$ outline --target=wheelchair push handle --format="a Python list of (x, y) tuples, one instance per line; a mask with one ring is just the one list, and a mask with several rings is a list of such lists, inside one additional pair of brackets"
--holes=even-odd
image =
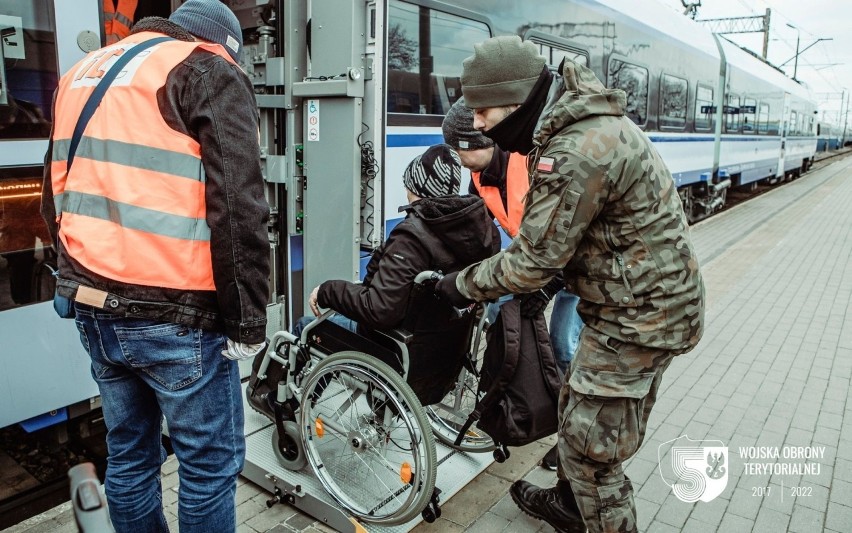
[(108, 513), (105, 499), (100, 490), (100, 483), (93, 464), (88, 462), (79, 464), (71, 468), (68, 472), (70, 483), (70, 497), (77, 526), (79, 531), (85, 533), (110, 533), (114, 532)]
[(424, 271), (416, 275), (414, 282), (415, 284), (423, 286), (428, 285), (432, 287), (445, 276), (441, 272), (433, 271)]
[[(415, 285), (426, 288), (434, 293), (436, 283), (445, 277), (440, 271), (423, 271), (416, 276), (414, 281)], [(468, 308), (460, 308), (450, 305), (456, 318), (462, 318), (471, 310)]]

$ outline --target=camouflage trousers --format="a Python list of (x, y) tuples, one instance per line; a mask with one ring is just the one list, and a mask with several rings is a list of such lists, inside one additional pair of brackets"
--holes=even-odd
[(557, 477), (570, 483), (586, 527), (592, 533), (625, 533), (638, 531), (632, 484), (624, 473), (623, 462), (637, 452), (643, 441), (649, 416), (664, 372), (674, 356), (673, 352), (646, 348), (617, 341), (585, 326), (580, 338), (580, 343), (562, 387), (559, 400), (560, 424), (558, 446), (560, 459)]

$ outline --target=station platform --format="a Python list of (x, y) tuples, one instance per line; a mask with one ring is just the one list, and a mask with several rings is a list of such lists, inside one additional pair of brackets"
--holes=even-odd
[[(708, 303), (705, 335), (696, 350), (676, 358), (665, 375), (642, 448), (627, 464), (626, 472), (633, 482), (641, 532), (844, 532), (852, 525), (852, 404), (849, 400), (852, 352), (852, 157), (823, 162), (801, 178), (694, 225), (692, 231), (707, 289)], [(493, 463), (442, 506), (443, 515), (436, 523), (415, 525), (413, 532), (532, 532), (554, 530), (520, 512), (508, 495), (509, 484), (520, 477), (546, 487), (555, 483), (555, 473), (540, 468), (537, 463), (556, 440), (554, 436), (514, 451), (507, 463)], [(727, 476), (719, 494), (708, 502), (686, 503), (677, 497), (663, 476), (671, 464), (671, 446), (683, 435), (706, 446), (727, 447)], [(241, 477), (237, 494), (238, 531), (245, 533), (332, 532), (328, 526), (282, 503), (267, 509), (268, 492)], [(7, 533), (76, 532), (68, 503), (3, 531)], [(177, 463), (172, 456), (163, 466), (164, 501), (172, 532), (177, 531)]]

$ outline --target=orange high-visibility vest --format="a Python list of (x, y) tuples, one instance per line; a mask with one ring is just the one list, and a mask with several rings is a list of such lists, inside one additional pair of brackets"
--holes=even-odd
[(106, 92), (81, 137), (70, 173), (67, 168), (67, 156), (73, 132), (84, 105), (104, 74), (122, 53), (136, 44), (162, 35), (150, 32), (142, 32), (89, 54), (60, 79), (55, 105), (51, 174), (60, 238), (68, 254), (89, 270), (106, 278), (132, 284), (190, 290), (214, 290), (209, 228), (206, 222), (205, 180), (199, 143), (169, 127), (161, 115), (157, 100), (157, 91), (164, 86), (169, 72), (196, 49), (204, 48), (234, 63), (222, 45), (198, 42), (168, 41), (155, 45), (131, 60)]
[(111, 45), (126, 37), (130, 34), (130, 29), (133, 24), (136, 10), (138, 4), (138, 0), (118, 0), (117, 4), (112, 0), (103, 0), (104, 24), (104, 33), (106, 37), (106, 44)]
[(473, 183), (488, 208), (508, 235), (513, 238), (517, 235), (522, 217), (524, 206), (524, 198), (529, 188), (529, 177), (527, 167), (527, 158), (523, 154), (515, 153), (510, 153), (508, 160), (506, 175), (507, 201), (507, 208), (504, 207), (499, 188), (492, 186), (484, 186), (480, 184), (480, 172), (471, 172)]

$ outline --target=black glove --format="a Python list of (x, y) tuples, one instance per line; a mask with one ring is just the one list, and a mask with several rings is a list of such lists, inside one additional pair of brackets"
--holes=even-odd
[(543, 312), (549, 302), (557, 292), (565, 285), (561, 276), (557, 276), (550, 281), (546, 286), (534, 292), (526, 294), (520, 295), (520, 312), (523, 317), (528, 318), (533, 317)]
[(445, 301), (458, 308), (463, 308), (468, 306), (473, 302), (462, 295), (458, 290), (456, 286), (456, 278), (460, 272), (454, 272), (444, 276), (441, 280), (438, 281), (435, 287), (435, 294)]

